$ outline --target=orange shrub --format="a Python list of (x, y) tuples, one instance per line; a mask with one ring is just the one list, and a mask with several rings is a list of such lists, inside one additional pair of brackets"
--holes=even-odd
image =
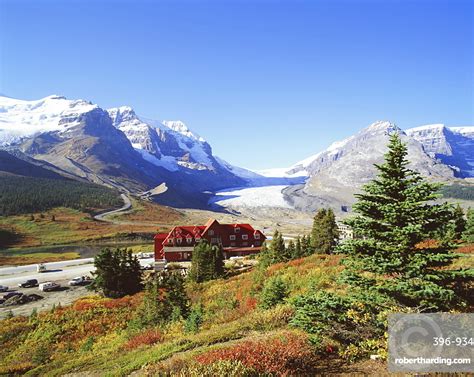
[(251, 368), (260, 373), (270, 373), (281, 376), (308, 373), (312, 371), (315, 359), (315, 354), (304, 335), (290, 332), (286, 332), (281, 336), (265, 340), (251, 340), (242, 342), (234, 346), (209, 351), (195, 357), (196, 361), (202, 364), (208, 365), (220, 360), (239, 361), (246, 367)]
[(474, 244), (469, 244), (464, 246), (463, 246), (457, 249), (456, 252), (467, 254), (474, 254)]
[(163, 334), (159, 330), (155, 329), (149, 329), (144, 332), (134, 336), (124, 345), (124, 349), (129, 350), (129, 351), (144, 345), (152, 345), (163, 341)]

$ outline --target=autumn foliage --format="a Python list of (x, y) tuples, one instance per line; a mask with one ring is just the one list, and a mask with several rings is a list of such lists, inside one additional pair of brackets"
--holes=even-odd
[(147, 346), (155, 344), (163, 341), (163, 336), (162, 332), (156, 329), (149, 329), (134, 336), (124, 345), (124, 349), (129, 351), (145, 345)]
[(265, 340), (251, 340), (242, 342), (234, 346), (210, 351), (197, 356), (195, 360), (202, 364), (212, 364), (218, 361), (228, 360), (229, 361), (240, 361), (243, 365), (260, 373), (271, 373), (277, 375), (290, 375), (308, 373), (314, 368), (315, 355), (307, 339), (303, 334), (290, 332), (283, 333), (283, 335)]

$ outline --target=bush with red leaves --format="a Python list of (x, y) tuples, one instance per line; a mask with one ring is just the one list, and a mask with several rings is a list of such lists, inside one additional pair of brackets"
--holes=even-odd
[(307, 373), (312, 372), (316, 355), (313, 350), (306, 337), (302, 334), (287, 332), (282, 335), (265, 340), (245, 341), (234, 346), (209, 351), (200, 355), (196, 356), (195, 360), (202, 364), (208, 365), (220, 360), (240, 361), (246, 367), (253, 369), (259, 373), (271, 373), (277, 375), (289, 375)]
[(124, 345), (124, 349), (128, 350), (132, 350), (141, 346), (146, 345), (152, 345), (161, 342), (163, 339), (163, 334), (159, 330), (153, 329), (148, 329), (146, 331), (134, 336)]

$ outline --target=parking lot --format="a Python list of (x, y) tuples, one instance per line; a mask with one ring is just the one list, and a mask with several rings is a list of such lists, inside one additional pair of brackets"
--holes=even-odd
[[(9, 292), (14, 291), (29, 295), (34, 294), (44, 297), (37, 301), (30, 302), (20, 305), (6, 306), (0, 303), (0, 318), (4, 318), (11, 312), (15, 315), (30, 315), (33, 309), (39, 311), (47, 310), (56, 305), (67, 305), (81, 297), (92, 293), (86, 289), (86, 286), (69, 286), (68, 282), (75, 277), (89, 275), (94, 269), (92, 258), (49, 263), (45, 264), (47, 272), (37, 273), (37, 265), (32, 265), (13, 267), (4, 267), (0, 268), (0, 285), (9, 286), (9, 291), (0, 293), (0, 298)], [(50, 281), (57, 283), (62, 287), (54, 291), (48, 292), (40, 291), (38, 287), (26, 288), (19, 288), (17, 285), (29, 279), (37, 279), (39, 284)], [(153, 262), (153, 258), (140, 259), (140, 263), (145, 266)]]

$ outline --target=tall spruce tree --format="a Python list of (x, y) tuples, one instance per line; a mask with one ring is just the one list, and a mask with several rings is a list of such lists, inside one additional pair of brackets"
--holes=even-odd
[(298, 258), (296, 255), (296, 248), (295, 244), (293, 240), (290, 240), (286, 249), (286, 253), (285, 253), (287, 260), (290, 260)]
[(299, 235), (296, 240), (295, 247), (295, 258), (299, 258), (303, 257), (303, 252), (302, 248), (301, 239)]
[(464, 213), (462, 209), (459, 204), (455, 207), (453, 226), (452, 224), (453, 230), (453, 238), (456, 240), (460, 240), (466, 228), (466, 220), (464, 217)]
[(433, 204), (440, 186), (426, 181), (417, 173), (407, 168), (407, 149), (397, 134), (390, 135), (389, 149), (385, 156), (385, 163), (375, 166), (378, 171), (377, 177), (370, 183), (363, 187), (363, 193), (355, 196), (359, 199), (353, 209), (359, 215), (347, 221), (359, 238), (342, 243), (339, 247), (339, 251), (347, 255), (344, 260), (346, 267), (344, 280), (351, 285), (389, 297), (404, 305), (417, 307), (421, 310), (434, 310), (447, 309), (460, 302), (457, 290), (467, 280), (472, 279), (472, 270), (449, 270), (448, 266), (457, 256), (452, 253), (450, 244), (440, 241), (436, 244), (423, 242), (435, 236), (444, 225), (453, 219), (454, 207), (448, 204)]
[(466, 215), (467, 219), (465, 229), (463, 233), (463, 240), (467, 242), (474, 242), (474, 209), (469, 208)]
[(192, 256), (192, 261), (189, 276), (190, 279), (196, 282), (201, 282), (215, 279), (222, 276), (224, 272), (224, 265), (222, 251), (220, 247), (215, 245), (210, 245), (207, 240), (201, 240), (194, 248)]
[(314, 218), (311, 236), (311, 245), (315, 253), (322, 254), (329, 254), (333, 252), (338, 243), (339, 233), (334, 213), (332, 209), (319, 209)]
[(283, 237), (281, 233), (277, 230), (276, 229), (274, 233), (269, 247), (272, 254), (274, 258), (275, 262), (282, 262), (286, 260), (287, 260), (286, 249)]

